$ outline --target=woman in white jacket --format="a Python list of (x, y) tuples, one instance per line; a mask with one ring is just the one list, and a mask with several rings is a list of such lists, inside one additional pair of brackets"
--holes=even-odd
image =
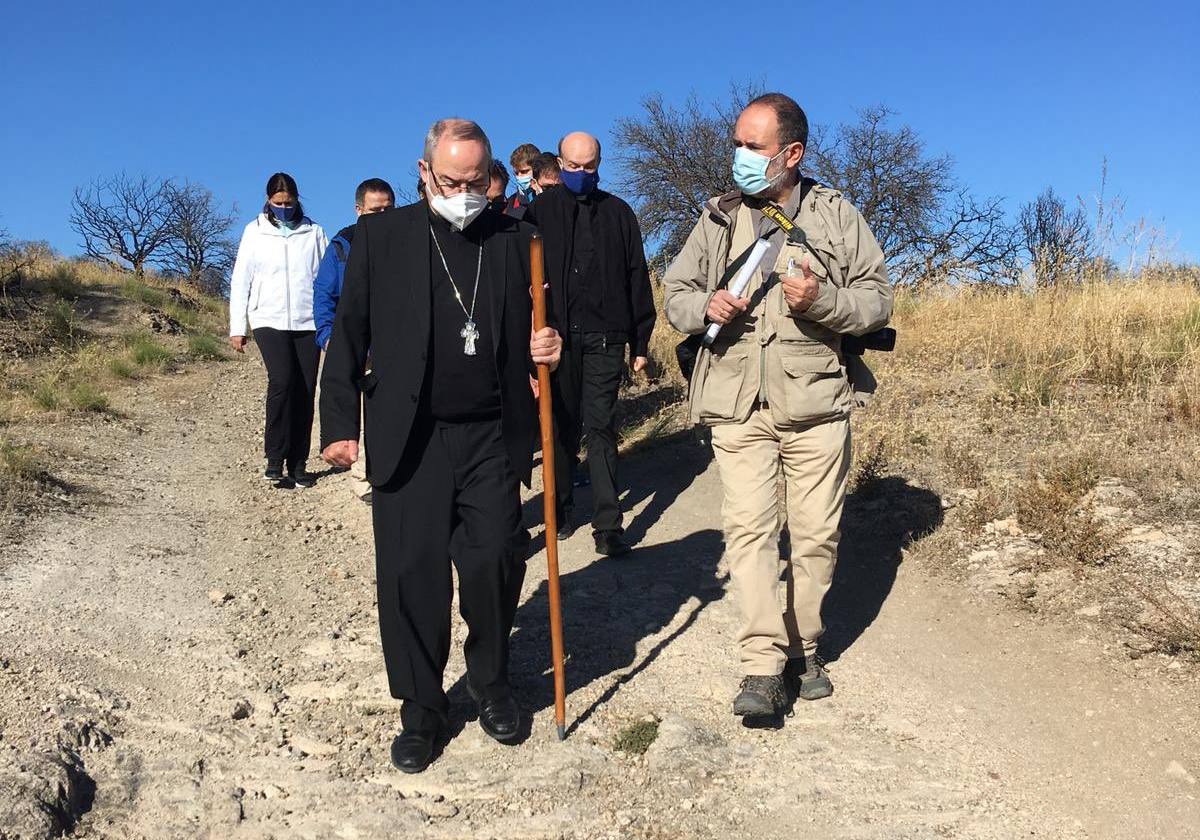
[(315, 478), (305, 469), (310, 447), (319, 352), (314, 340), (313, 282), (327, 244), (325, 231), (304, 215), (295, 180), (282, 171), (271, 176), (266, 185), (266, 200), (259, 215), (244, 228), (231, 278), (230, 307), (230, 344), (237, 352), (245, 352), (247, 319), (268, 371), (266, 402), (264, 446), (267, 464), (263, 477), (280, 485), (312, 486)]

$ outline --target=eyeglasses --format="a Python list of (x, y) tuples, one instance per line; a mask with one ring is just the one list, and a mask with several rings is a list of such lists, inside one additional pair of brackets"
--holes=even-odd
[(486, 172), (479, 178), (472, 180), (462, 180), (445, 177), (436, 173), (430, 168), (430, 172), (433, 180), (443, 195), (448, 195), (463, 192), (473, 192), (486, 191), (490, 183), (490, 173)]

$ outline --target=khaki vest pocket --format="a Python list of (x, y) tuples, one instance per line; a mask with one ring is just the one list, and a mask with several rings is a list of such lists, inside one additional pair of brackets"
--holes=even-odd
[(735, 419), (737, 408), (745, 377), (747, 358), (743, 355), (724, 353), (709, 355), (707, 368), (697, 406), (699, 421), (703, 423), (714, 421), (726, 421)]
[(806, 424), (846, 415), (848, 411), (849, 386), (838, 357), (830, 353), (782, 355), (775, 364), (768, 364), (769, 390), (769, 402), (774, 421), (780, 425)]
[[(803, 317), (794, 315), (787, 304), (781, 284), (771, 290), (774, 296), (770, 311), (774, 311), (775, 331), (781, 340), (795, 342), (820, 342), (836, 352), (838, 336), (827, 328)], [(786, 261), (789, 256), (795, 261), (795, 273), (800, 274), (803, 257), (808, 257), (811, 270), (820, 284), (832, 282), (840, 287), (841, 283), (836, 276), (831, 278), (823, 265), (810, 254), (807, 249), (792, 243), (786, 243), (779, 256), (777, 273), (781, 281), (786, 271)], [(831, 246), (821, 241), (811, 241), (830, 270), (839, 271)]]

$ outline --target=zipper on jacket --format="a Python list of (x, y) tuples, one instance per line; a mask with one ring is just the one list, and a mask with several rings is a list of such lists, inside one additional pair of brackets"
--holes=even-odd
[[(770, 398), (768, 393), (766, 373), (766, 360), (767, 346), (763, 339), (766, 333), (769, 308), (764, 294), (762, 305), (763, 315), (757, 319), (756, 332), (760, 349), (759, 356), (759, 402), (764, 405), (769, 405)], [(763, 278), (763, 285), (766, 285), (766, 278)]]
[(766, 367), (766, 345), (760, 342), (759, 367), (760, 383), (760, 387), (759, 391), (760, 401), (763, 405), (769, 405), (769, 396), (767, 388)]
[(287, 320), (287, 328), (290, 332), (293, 329), (290, 302), (290, 271), (288, 247), (288, 236), (283, 236), (284, 252), (285, 278), (285, 308)]

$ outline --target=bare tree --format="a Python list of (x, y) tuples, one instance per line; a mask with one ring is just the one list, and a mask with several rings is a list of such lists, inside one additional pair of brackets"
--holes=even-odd
[(1084, 269), (1093, 259), (1093, 235), (1082, 205), (1070, 210), (1049, 186), (1033, 201), (1022, 206), (1018, 222), (1022, 238), (1022, 244), (1030, 260), (1036, 285), (1041, 288), (1064, 282), (1077, 282), (1081, 277)]
[[(976, 199), (955, 181), (950, 156), (930, 157), (916, 133), (909, 127), (891, 128), (888, 108), (876, 106), (860, 111), (858, 121), (829, 130), (813, 125), (803, 166), (819, 180), (839, 190), (861, 211), (881, 244), (894, 278), (913, 283), (929, 280), (1010, 282), (1017, 274), (1019, 247), (999, 198)], [(704, 104), (693, 95), (680, 107), (666, 104), (659, 94), (644, 98), (640, 114), (618, 120), (615, 132), (624, 176), (617, 186), (633, 199), (645, 237), (659, 244), (658, 254), (668, 260), (679, 251), (708, 198), (733, 189), (730, 165), (732, 126), (747, 102), (762, 91), (759, 85), (734, 86), (727, 101)]]
[(82, 238), (81, 244), (86, 255), (118, 268), (130, 268), (140, 277), (150, 259), (160, 254), (171, 235), (173, 222), (172, 185), (168, 179), (151, 179), (144, 175), (135, 178), (122, 173), (107, 179), (98, 179), (88, 186), (74, 190), (70, 225)]
[(622, 173), (616, 187), (634, 200), (644, 237), (658, 243), (657, 253), (669, 259), (679, 252), (708, 198), (733, 189), (730, 161), (733, 124), (746, 103), (762, 92), (761, 85), (748, 83), (732, 86), (728, 100), (704, 104), (694, 94), (681, 106), (667, 105), (660, 94), (649, 95), (641, 101), (642, 113), (618, 119), (614, 131)]
[(1021, 268), (1020, 239), (1014, 226), (1008, 222), (1001, 197), (978, 199), (961, 187), (951, 199), (947, 201), (931, 216), (929, 232), (916, 238), (893, 267), (896, 280), (918, 286), (942, 282), (973, 282), (1007, 286), (1019, 280)]
[(881, 104), (859, 110), (857, 123), (840, 125), (831, 132), (831, 141), (810, 150), (808, 164), (817, 179), (838, 189), (863, 214), (880, 244), (890, 264), (899, 264), (910, 258), (918, 245), (933, 236), (943, 202), (955, 191), (952, 159), (947, 155), (936, 157), (926, 156), (923, 142), (909, 126), (891, 128), (888, 124), (893, 113)]
[(10, 238), (6, 229), (0, 227), (0, 296), (5, 293), (10, 283), (19, 282), (22, 265), (17, 255), (16, 248)]
[(859, 110), (857, 121), (820, 134), (805, 159), (817, 179), (838, 189), (864, 216), (880, 244), (895, 280), (915, 284), (940, 281), (1014, 282), (1019, 272), (1019, 244), (1014, 228), (1007, 221), (1001, 197), (976, 198), (955, 178), (953, 160), (949, 155), (929, 156), (920, 137), (907, 125), (892, 127), (893, 112), (881, 104)]
[(236, 252), (236, 244), (229, 239), (229, 231), (235, 220), (235, 211), (227, 212), (219, 206), (210, 190), (198, 184), (186, 183), (179, 185), (168, 182), (167, 188), (172, 208), (168, 235), (151, 261), (166, 274), (182, 277), (214, 293), (224, 292), (227, 288), (227, 280)]

